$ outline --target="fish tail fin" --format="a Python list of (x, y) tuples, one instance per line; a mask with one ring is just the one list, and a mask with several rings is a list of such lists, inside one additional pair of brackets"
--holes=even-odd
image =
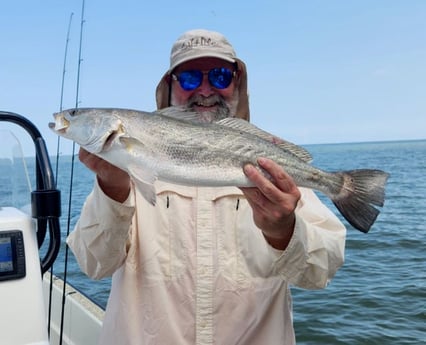
[(385, 185), (388, 178), (389, 174), (381, 170), (363, 169), (340, 172), (343, 177), (344, 183), (340, 193), (331, 198), (334, 204), (349, 223), (361, 232), (367, 233), (375, 221), (380, 211), (375, 206), (383, 206), (385, 197)]

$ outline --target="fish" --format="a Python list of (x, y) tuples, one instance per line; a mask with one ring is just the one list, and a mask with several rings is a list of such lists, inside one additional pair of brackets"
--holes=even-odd
[(54, 122), (50, 122), (49, 126), (57, 135), (72, 140), (89, 152), (126, 171), (147, 201), (155, 206), (156, 198), (154, 182), (158, 180), (182, 185), (212, 187), (226, 186), (249, 187), (253, 185), (243, 172), (243, 167), (248, 164), (252, 165), (268, 178), (272, 177), (256, 163), (259, 157), (269, 158), (281, 166), (293, 179), (297, 186), (309, 188), (322, 193), (330, 199), (344, 218), (357, 230), (367, 233), (380, 213), (379, 207), (384, 206), (385, 194), (385, 187), (389, 174), (379, 169), (359, 169), (343, 171), (326, 171), (312, 165), (312, 156), (305, 148), (280, 138), (242, 119), (230, 117), (214, 122), (203, 122), (197, 114), (179, 107), (170, 107), (165, 109), (149, 112), (130, 109), (106, 108), (72, 108), (53, 114)]

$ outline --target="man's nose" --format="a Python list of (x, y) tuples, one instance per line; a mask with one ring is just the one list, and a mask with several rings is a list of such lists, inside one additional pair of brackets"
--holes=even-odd
[(215, 92), (209, 81), (207, 76), (205, 75), (201, 84), (198, 89), (198, 93), (203, 96), (207, 97), (212, 95)]

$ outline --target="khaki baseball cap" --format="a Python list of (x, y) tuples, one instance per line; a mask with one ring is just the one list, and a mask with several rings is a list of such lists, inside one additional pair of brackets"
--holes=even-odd
[(178, 38), (172, 47), (170, 58), (170, 65), (169, 72), (179, 65), (187, 61), (205, 57), (213, 57), (234, 63), (236, 56), (235, 52), (232, 46), (224, 36), (218, 32), (201, 29), (197, 29), (188, 31)]

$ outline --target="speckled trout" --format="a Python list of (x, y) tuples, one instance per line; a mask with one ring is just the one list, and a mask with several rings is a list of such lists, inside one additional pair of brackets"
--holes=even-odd
[(147, 112), (124, 109), (100, 108), (88, 108), (70, 109), (54, 114), (55, 121), (49, 124), (50, 128), (59, 135), (72, 140), (88, 151), (128, 172), (143, 195), (154, 206), (156, 198), (154, 183), (157, 179), (176, 184), (195, 186), (227, 186), (248, 187), (253, 185), (243, 173), (243, 167), (247, 164), (251, 164), (261, 171), (265, 176), (270, 177), (257, 163), (258, 157), (266, 157), (278, 163), (294, 180), (298, 186), (310, 188), (321, 192), (329, 197), (346, 220), (357, 229), (367, 233), (380, 212), (375, 206), (383, 206), (385, 197), (385, 186), (388, 176), (386, 172), (374, 169), (362, 169), (346, 171), (328, 172), (318, 169), (311, 164), (311, 155), (304, 148), (275, 137), (271, 134), (243, 120), (235, 118), (228, 118), (212, 123), (201, 122), (196, 114), (173, 107), (153, 112)]

